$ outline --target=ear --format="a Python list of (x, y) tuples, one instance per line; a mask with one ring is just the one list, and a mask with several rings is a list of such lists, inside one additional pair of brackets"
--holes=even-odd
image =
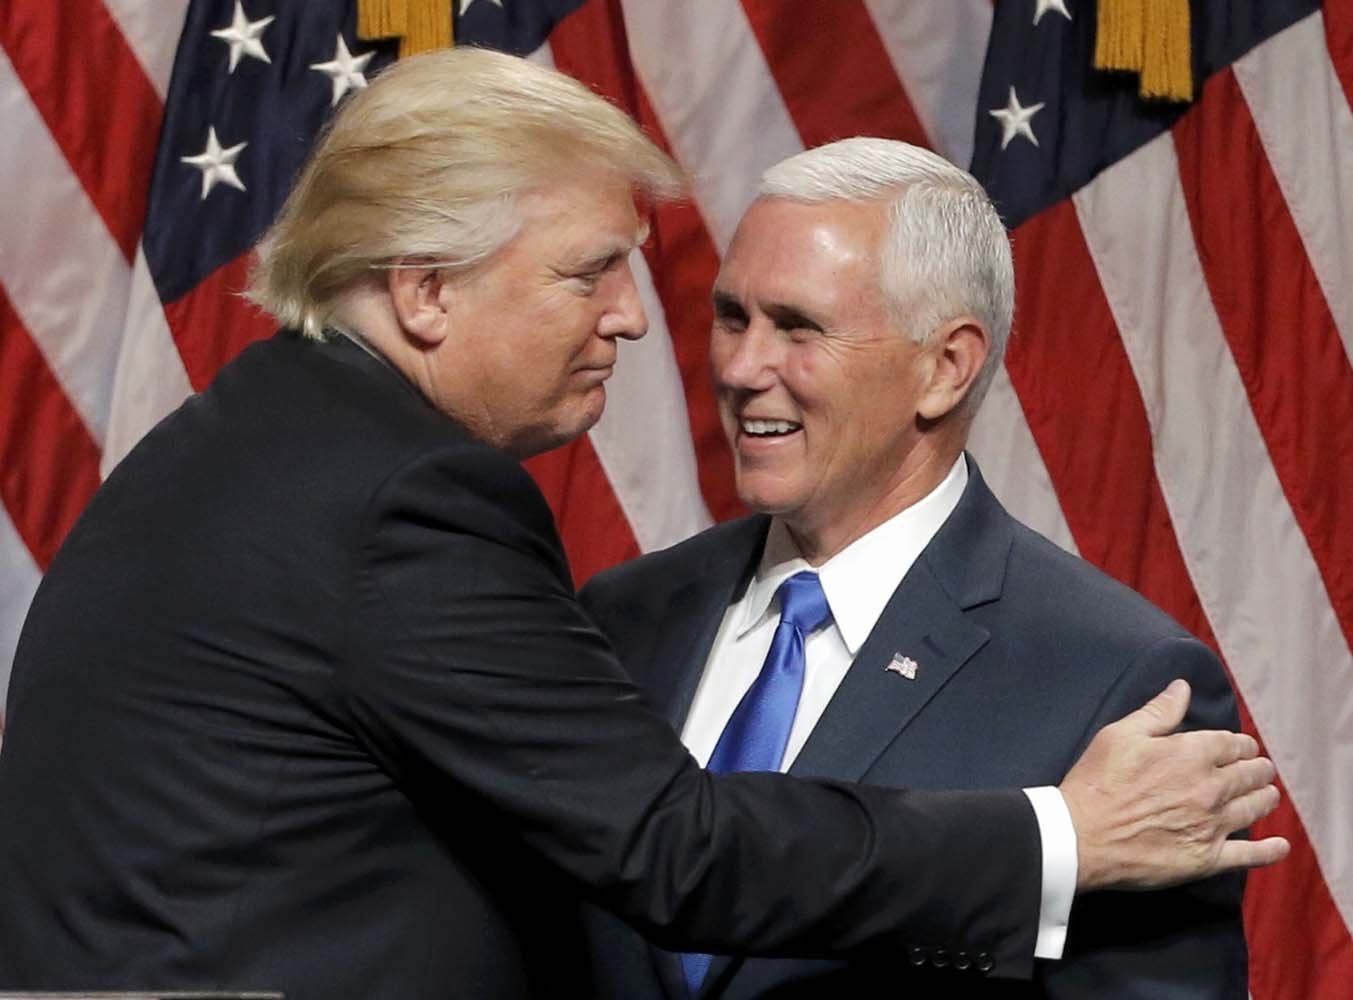
[(927, 349), (932, 361), (930, 376), (918, 402), (918, 415), (929, 421), (937, 421), (958, 408), (971, 389), (990, 351), (990, 335), (974, 316), (964, 315), (947, 322), (935, 331)]
[(397, 320), (404, 333), (422, 347), (435, 347), (450, 334), (449, 298), (450, 288), (445, 271), (441, 269), (416, 267), (392, 267), (386, 271), (388, 289)]

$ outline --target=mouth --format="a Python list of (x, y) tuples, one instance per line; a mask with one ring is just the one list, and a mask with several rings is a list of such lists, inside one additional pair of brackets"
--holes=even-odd
[(604, 381), (610, 378), (614, 371), (614, 364), (608, 364), (606, 365), (592, 365), (576, 369), (576, 374), (580, 375), (590, 381)]
[(744, 417), (739, 419), (740, 436), (745, 439), (764, 440), (773, 440), (792, 436), (802, 430), (802, 425), (796, 421), (774, 418), (752, 418)]

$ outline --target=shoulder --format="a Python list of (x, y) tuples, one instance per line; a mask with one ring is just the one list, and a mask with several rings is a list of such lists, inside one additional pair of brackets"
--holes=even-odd
[(1101, 724), (1139, 707), (1177, 677), (1188, 680), (1195, 694), (1186, 727), (1237, 728), (1235, 699), (1226, 671), (1215, 653), (1173, 618), (1138, 593), (1016, 521), (1003, 597), (1015, 644), (1024, 654), (1058, 670), (1067, 684), (1088, 682), (1105, 693), (1099, 714)]
[(553, 517), (535, 482), (515, 459), (472, 439), (465, 438), (418, 450), (392, 466), (372, 490), (364, 512), (367, 535), (403, 531), (425, 538), (448, 532), (478, 538), (489, 544), (527, 550), (551, 563), (562, 563), (563, 558)]
[(360, 537), (394, 529), (411, 533), (420, 525), (499, 538), (549, 552), (552, 560), (559, 558), (552, 516), (533, 480), (515, 459), (471, 437), (463, 427), (433, 407), (404, 377), (377, 358), (346, 340), (319, 342), (285, 331), (250, 347), (222, 371), (210, 387), (171, 419), (179, 436), (213, 461), (256, 483), (273, 482), (274, 507), (302, 511), (333, 537), (342, 538), (355, 527)]
[(595, 575), (580, 592), (580, 598), (591, 611), (603, 611), (625, 603), (648, 604), (662, 601), (666, 595), (692, 581), (727, 571), (730, 563), (738, 564), (739, 569), (759, 553), (768, 522), (764, 516), (754, 515), (715, 525), (675, 545), (645, 554)]
[(1029, 616), (1058, 623), (1075, 634), (1083, 628), (1102, 641), (1124, 640), (1137, 645), (1169, 637), (1188, 637), (1188, 632), (1180, 624), (1141, 595), (1077, 555), (1070, 554), (1046, 538), (1012, 519), (1011, 546), (1004, 594)]

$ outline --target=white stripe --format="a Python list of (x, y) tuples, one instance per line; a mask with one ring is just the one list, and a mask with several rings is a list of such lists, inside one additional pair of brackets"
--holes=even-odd
[(144, 256), (143, 248), (139, 247), (131, 278), (125, 326), (119, 339), (121, 347), (114, 374), (109, 425), (100, 464), (101, 475), (105, 477), (147, 431), (183, 401), (192, 391), (190, 381), (171, 333)]
[(966, 169), (971, 162), (980, 78), (993, 17), (991, 0), (944, 0), (940, 2), (917, 2), (913, 0), (864, 0), (890, 58), (917, 115), (938, 153)]
[(669, 546), (711, 525), (712, 519), (702, 497), (682, 384), (661, 305), (643, 254), (635, 250), (630, 262), (650, 323), (649, 333), (641, 341), (621, 344), (621, 359), (607, 385), (607, 404), (602, 419), (590, 433), (590, 439), (642, 552)]
[(0, 506), (0, 728), (3, 728), (3, 717), (12, 662), (22, 623), (40, 579), (41, 574), (4, 508)]
[(110, 0), (103, 0), (113, 19), (117, 22), (129, 46), (145, 70), (153, 85), (162, 99), (167, 95), (174, 58), (190, 0)]
[(678, 161), (691, 173), (694, 198), (717, 250), (722, 254), (730, 241), (739, 217), (753, 198), (759, 176), (766, 168), (802, 150), (802, 143), (741, 4), (729, 1), (699, 4), (622, 0), (632, 59)]
[[(1209, 293), (1194, 244), (1171, 137), (1168, 132), (1108, 170), (1073, 198), (1086, 239), (1138, 382), (1152, 429), (1155, 466), (1185, 562), (1230, 668), (1301, 817), (1333, 899), (1346, 922), (1353, 927), (1353, 739), (1353, 658), (1335, 617), (1315, 563), (1274, 472)], [(1154, 248), (1151, 260), (1143, 260), (1142, 247)]]
[(1006, 369), (1002, 366), (996, 375), (974, 421), (967, 446), (976, 459), (989, 486), (1010, 513), (1069, 552), (1077, 553), (1076, 545), (1061, 508), (1052, 483)]
[[(649, 334), (639, 341), (621, 343), (622, 357), (607, 385), (607, 403), (601, 419), (588, 436), (639, 546), (645, 552), (675, 544), (713, 523), (701, 493), (683, 386), (671, 342), (665, 314), (643, 254), (636, 249), (629, 261), (649, 322)], [(556, 68), (548, 41), (528, 57), (532, 62)]]
[(1348, 279), (1353, 261), (1353, 234), (1348, 223), (1353, 219), (1353, 114), (1328, 54), (1323, 17), (1318, 11), (1277, 35), (1234, 64), (1234, 69), (1274, 172), (1349, 357), (1353, 359), (1353, 286)]
[(125, 312), (130, 269), (115, 242), (44, 124), (6, 54), (0, 50), (0, 120), (7, 126), (0, 147), (0, 189), (11, 192), (0, 215), (0, 279), (23, 323), (96, 442), (105, 437), (116, 354)]

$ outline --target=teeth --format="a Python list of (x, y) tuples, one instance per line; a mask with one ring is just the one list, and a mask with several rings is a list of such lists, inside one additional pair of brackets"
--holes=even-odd
[(752, 435), (781, 435), (790, 433), (800, 428), (798, 424), (787, 420), (743, 419), (741, 423), (743, 432)]

